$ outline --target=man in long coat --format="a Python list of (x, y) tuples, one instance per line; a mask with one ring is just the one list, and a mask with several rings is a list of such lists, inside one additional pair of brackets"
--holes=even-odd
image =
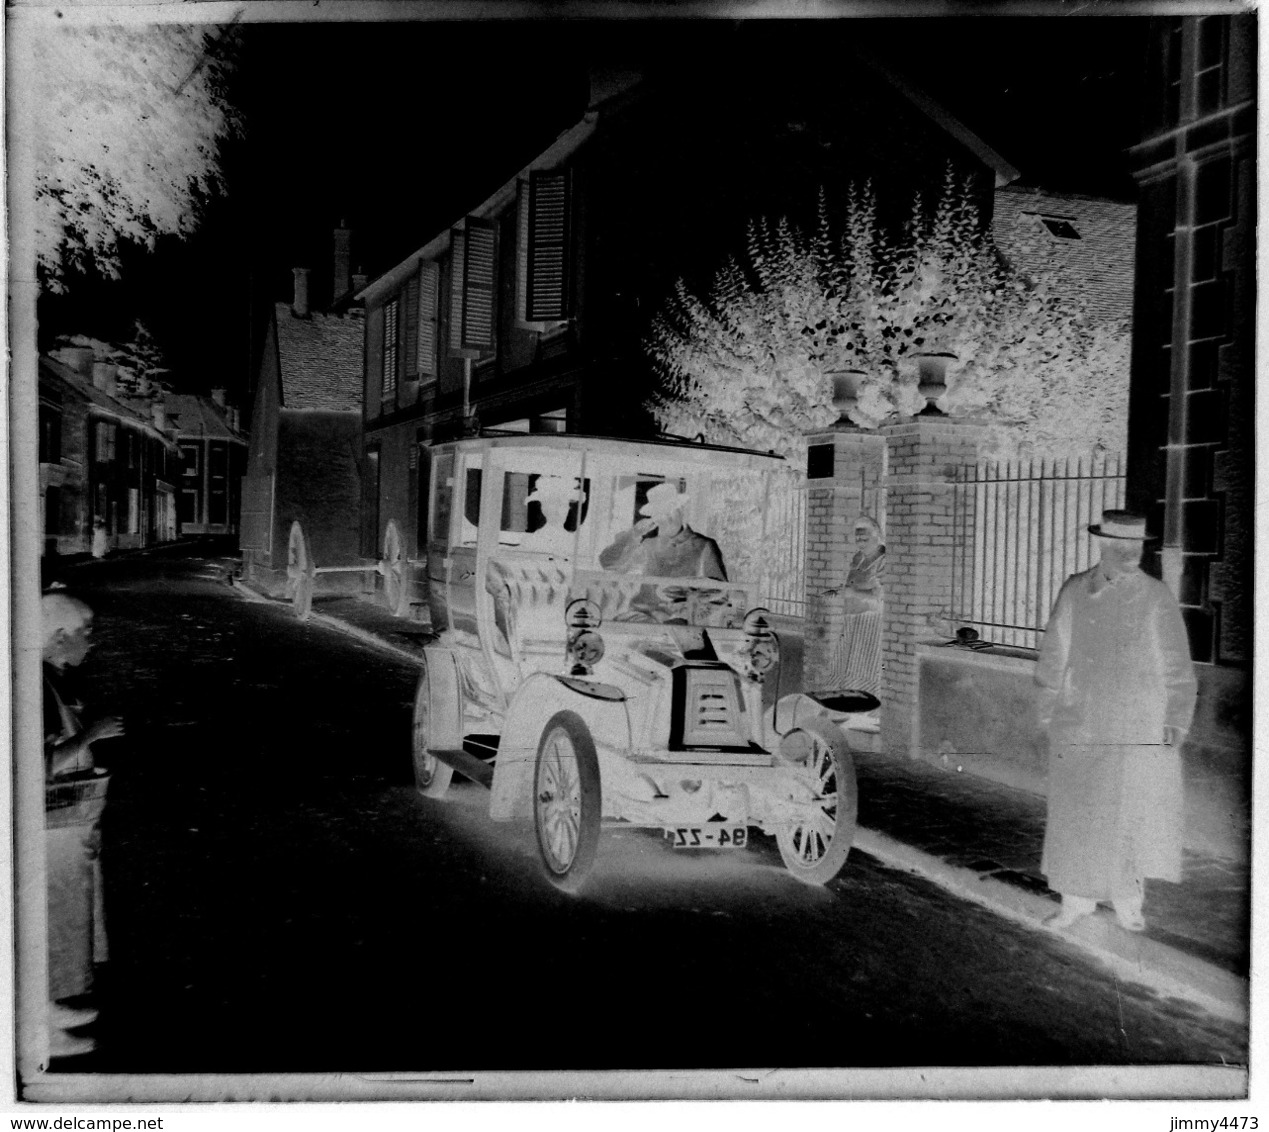
[(1050, 739), (1047, 824), (1041, 865), (1051, 888), (1063, 895), (1062, 908), (1048, 923), (1062, 929), (1094, 911), (1098, 901), (1110, 901), (1123, 928), (1142, 931), (1145, 877), (1180, 881), (1183, 818), (1180, 749), (1195, 710), (1196, 682), (1185, 627), (1170, 589), (1141, 570), (1140, 561), (1146, 535), (1144, 518), (1120, 511), (1107, 511), (1089, 530), (1096, 538), (1101, 561), (1064, 583), (1046, 628), (1037, 668), (1040, 722)]

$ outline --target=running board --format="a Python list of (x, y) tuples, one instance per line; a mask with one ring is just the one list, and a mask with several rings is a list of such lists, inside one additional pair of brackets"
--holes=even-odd
[(493, 766), (464, 750), (430, 749), (428, 753), (440, 761), (450, 766), (471, 780), (487, 788), (491, 788), (494, 772)]

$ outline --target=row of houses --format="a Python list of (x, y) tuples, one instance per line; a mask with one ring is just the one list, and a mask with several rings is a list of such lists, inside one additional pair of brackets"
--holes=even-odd
[(193, 534), (232, 534), (237, 530), (240, 484), (247, 444), (234, 407), (227, 404), (223, 389), (206, 397), (126, 384), (103, 350), (81, 345), (53, 351), (39, 359), (39, 464), (43, 554), (46, 570), (58, 556), (143, 548)]

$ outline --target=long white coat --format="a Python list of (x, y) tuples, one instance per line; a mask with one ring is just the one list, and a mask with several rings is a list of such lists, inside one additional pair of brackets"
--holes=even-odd
[(1097, 578), (1099, 566), (1069, 578), (1060, 591), (1044, 635), (1037, 671), (1040, 722), (1050, 736), (1048, 811), (1042, 868), (1053, 890), (1105, 901), (1131, 892), (1134, 881), (1148, 876), (1180, 881), (1183, 814), (1179, 749), (1163, 745), (1165, 726), (1188, 730), (1196, 701), (1196, 682), (1184, 625), (1175, 599), (1165, 585), (1137, 569), (1108, 584)]

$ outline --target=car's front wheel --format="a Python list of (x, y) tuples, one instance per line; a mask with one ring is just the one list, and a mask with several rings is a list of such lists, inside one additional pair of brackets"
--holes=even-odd
[(813, 801), (801, 816), (788, 822), (777, 833), (777, 842), (784, 864), (793, 876), (807, 884), (822, 885), (833, 879), (845, 864), (853, 840), (857, 818), (857, 786), (854, 766), (845, 738), (827, 725), (814, 720), (786, 734), (781, 742), (781, 753), (799, 760), (799, 770), (814, 795)]
[(570, 892), (578, 891), (592, 868), (598, 848), (601, 812), (601, 792), (598, 759), (594, 741), (582, 719), (573, 711), (560, 711), (553, 716), (543, 731), (535, 764), (533, 809), (535, 830), (540, 852), (548, 877), (557, 887)]
[(429, 752), (428, 747), (431, 737), (431, 714), (429, 673), (425, 666), (420, 676), (415, 698), (412, 739), (414, 772), (417, 791), (425, 797), (438, 799), (444, 797), (452, 780), (453, 768)]

